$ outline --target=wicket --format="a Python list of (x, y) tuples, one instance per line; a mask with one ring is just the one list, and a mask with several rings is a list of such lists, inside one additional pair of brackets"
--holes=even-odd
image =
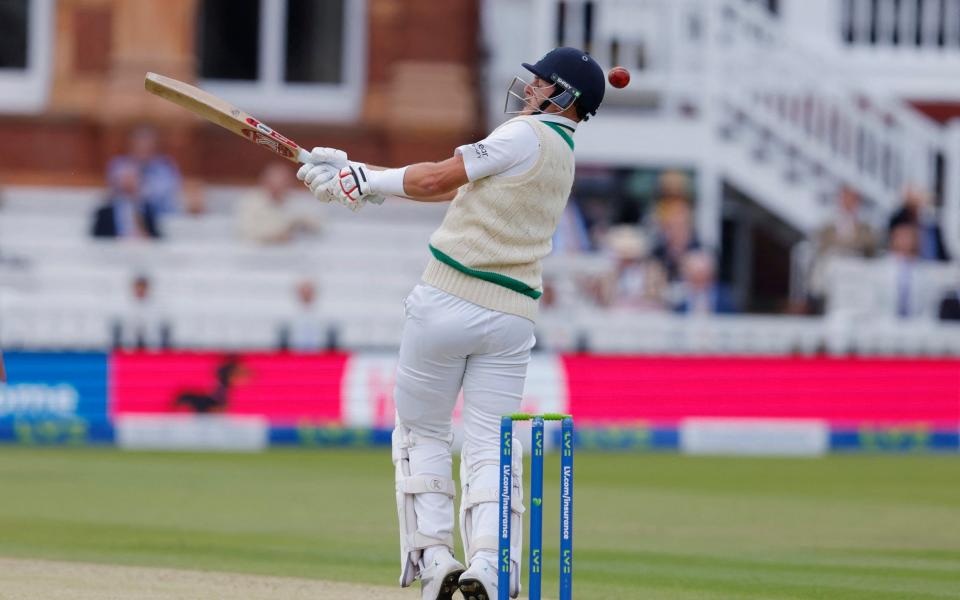
[(512, 489), (512, 442), (514, 421), (532, 421), (529, 578), (528, 600), (541, 600), (542, 560), (542, 511), (543, 489), (544, 421), (561, 421), (561, 493), (560, 516), (560, 600), (572, 600), (573, 528), (573, 418), (569, 415), (549, 413), (541, 415), (518, 413), (501, 417), (499, 566), (498, 573), (498, 600), (509, 599), (511, 516), (510, 512)]

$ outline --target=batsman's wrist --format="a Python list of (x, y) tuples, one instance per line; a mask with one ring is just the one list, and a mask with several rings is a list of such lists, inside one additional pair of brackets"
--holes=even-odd
[(372, 192), (384, 195), (402, 196), (406, 196), (404, 189), (404, 178), (407, 167), (395, 169), (388, 169), (380, 171), (367, 171), (371, 190)]

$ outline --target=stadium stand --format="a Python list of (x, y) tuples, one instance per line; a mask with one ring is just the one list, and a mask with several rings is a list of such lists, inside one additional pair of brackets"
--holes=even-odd
[[(128, 288), (132, 277), (146, 272), (153, 283), (157, 313), (170, 322), (173, 347), (200, 349), (275, 349), (279, 327), (295, 310), (293, 288), (305, 275), (318, 283), (320, 315), (336, 329), (339, 346), (353, 350), (397, 347), (402, 327), (402, 300), (417, 280), (426, 259), (426, 241), (442, 217), (445, 206), (394, 202), (355, 214), (336, 206), (322, 207), (329, 224), (322, 236), (283, 246), (263, 248), (238, 240), (230, 210), (240, 188), (211, 188), (207, 214), (200, 216), (169, 215), (163, 223), (166, 238), (161, 241), (94, 241), (87, 236), (91, 208), (100, 196), (96, 190), (16, 188), (8, 188), (0, 217), (0, 306), (5, 317), (0, 334), (6, 347), (86, 349), (110, 347), (112, 321), (129, 308)], [(905, 321), (895, 318), (883, 260), (837, 259), (830, 264), (827, 312), (824, 317), (743, 315), (704, 318), (600, 308), (578, 289), (577, 281), (609, 271), (612, 259), (598, 253), (548, 258), (544, 272), (566, 298), (558, 307), (545, 309), (538, 328), (542, 349), (558, 351), (585, 350), (608, 353), (773, 355), (829, 353), (960, 355), (960, 326), (935, 321), (938, 302), (960, 279), (960, 269), (953, 263), (925, 263), (917, 269), (925, 305), (917, 318)], [(295, 201), (311, 202), (303, 193)]]

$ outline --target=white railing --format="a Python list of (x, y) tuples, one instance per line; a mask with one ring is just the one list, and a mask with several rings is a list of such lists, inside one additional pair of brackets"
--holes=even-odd
[[(562, 44), (586, 47), (603, 65), (623, 64), (635, 74), (628, 93), (609, 94), (610, 104), (655, 105), (664, 116), (702, 119), (728, 142), (750, 145), (759, 168), (780, 169), (793, 188), (805, 187), (813, 199), (842, 182), (861, 190), (878, 223), (895, 208), (906, 185), (924, 188), (942, 199), (947, 241), (952, 254), (960, 256), (960, 155), (954, 135), (903, 103), (868, 91), (836, 64), (837, 57), (826, 48), (803, 41), (760, 2), (753, 0), (532, 0), (534, 22), (540, 23), (538, 44), (541, 48)], [(893, 0), (877, 0), (877, 14), (864, 16), (863, 6), (875, 6), (871, 1), (851, 0), (850, 27), (857, 29), (851, 40), (906, 40), (907, 31), (916, 30), (915, 41), (950, 46), (960, 34), (960, 0), (900, 0), (895, 18), (888, 14)], [(861, 30), (867, 21), (883, 35), (864, 35)], [(953, 21), (932, 19), (934, 5)]]
[(909, 51), (960, 52), (960, 0), (841, 0), (838, 4), (840, 28), (838, 32), (844, 44), (856, 47), (878, 47)]
[(668, 102), (677, 95), (692, 99), (702, 77), (703, 21), (703, 3), (698, 0), (535, 0), (538, 22), (551, 24), (540, 29), (538, 46), (546, 48), (561, 45), (580, 47), (587, 50), (604, 66), (620, 65), (630, 70), (632, 77), (630, 87), (607, 98), (611, 103), (628, 104), (653, 94)]
[[(718, 61), (722, 83), (714, 90), (728, 117), (756, 128), (795, 163), (789, 166), (791, 171), (829, 177), (855, 186), (876, 203), (878, 209), (885, 214), (892, 210), (904, 186), (910, 184), (938, 192), (943, 184), (940, 164), (946, 160), (947, 148), (944, 130), (899, 101), (871, 97), (858, 89), (836, 72), (826, 60), (791, 39), (779, 22), (764, 11), (736, 0), (726, 0), (715, 4), (719, 7), (714, 16)], [(952, 169), (960, 157), (952, 157)]]

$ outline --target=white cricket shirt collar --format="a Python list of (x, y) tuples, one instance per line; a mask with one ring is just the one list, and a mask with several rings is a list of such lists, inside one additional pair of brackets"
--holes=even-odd
[(553, 122), (564, 126), (574, 130), (577, 128), (578, 123), (571, 119), (554, 114), (534, 114), (533, 117), (539, 120)]

